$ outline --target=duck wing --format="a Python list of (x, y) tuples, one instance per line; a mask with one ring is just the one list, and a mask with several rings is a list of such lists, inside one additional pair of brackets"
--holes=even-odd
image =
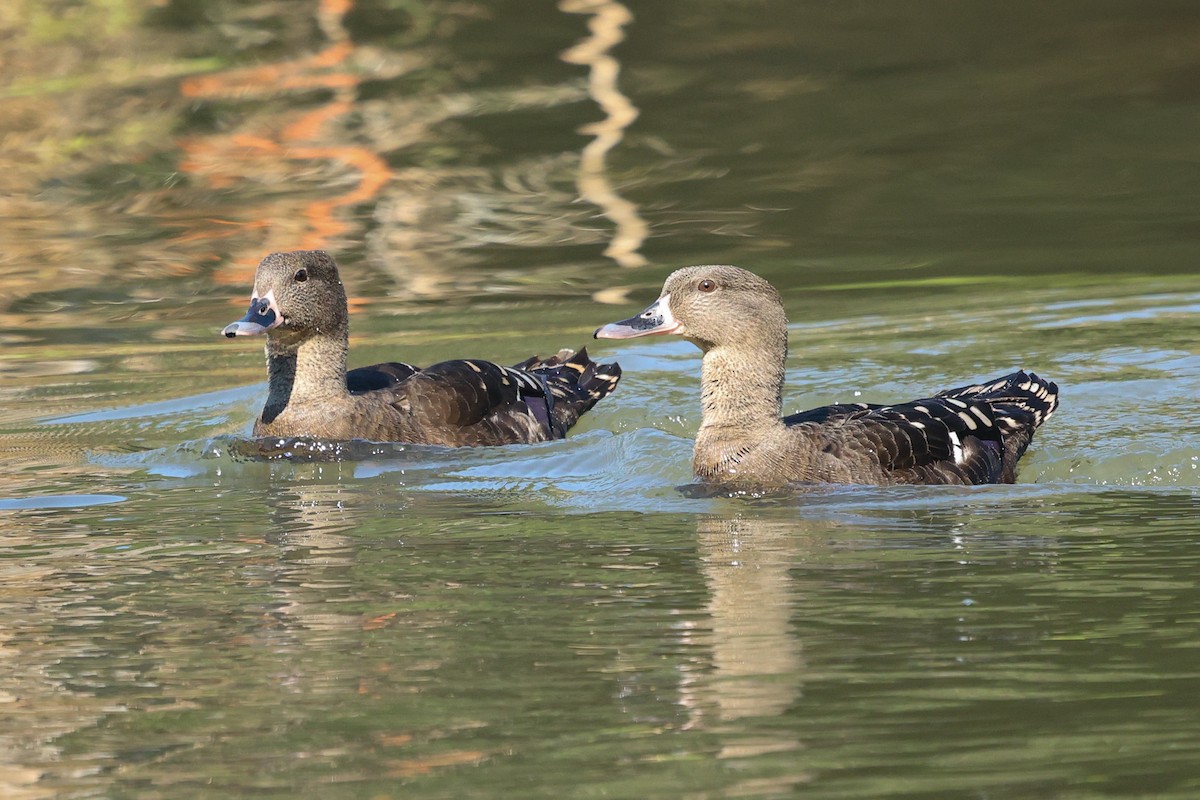
[(976, 384), (944, 391), (937, 395), (937, 399), (956, 400), (968, 402), (977, 400), (986, 402), (994, 413), (997, 425), (1001, 428), (1004, 446), (1002, 482), (1012, 482), (1015, 478), (1016, 464), (1028, 447), (1036, 430), (1055, 412), (1059, 404), (1058, 386), (1053, 382), (1044, 380), (1034, 373), (1020, 370), (985, 384)]
[(1016, 463), (1030, 443), (1034, 432), (1057, 408), (1057, 386), (1021, 370), (991, 382), (944, 391), (934, 397), (896, 405), (847, 404), (825, 407), (784, 418), (787, 425), (809, 425), (827, 453), (857, 460), (864, 455), (878, 461), (880, 469), (893, 483), (1011, 483), (1015, 479)]
[(622, 374), (619, 364), (615, 362), (605, 364), (592, 361), (584, 347), (577, 352), (567, 349), (561, 350), (555, 355), (545, 359), (535, 356), (513, 367), (514, 369), (532, 374), (544, 382), (549, 392), (546, 409), (551, 430), (560, 439), (578, 419), (598, 402), (614, 390)]
[(406, 418), (409, 435), (426, 442), (452, 446), (527, 443), (562, 438), (578, 417), (614, 388), (620, 376), (619, 365), (593, 363), (584, 352), (566, 351), (548, 359), (533, 358), (513, 368), (474, 358), (446, 361), (421, 369), (387, 391), (391, 395), (390, 404)]
[(354, 394), (377, 390), (391, 387), (401, 383), (420, 371), (420, 368), (401, 362), (387, 362), (353, 369), (348, 371), (346, 377), (348, 390)]
[(862, 417), (866, 412), (886, 408), (886, 406), (861, 403), (835, 404), (816, 408), (793, 414), (783, 418), (784, 424), (790, 426), (799, 425), (803, 423), (811, 423), (822, 424), (833, 420)]

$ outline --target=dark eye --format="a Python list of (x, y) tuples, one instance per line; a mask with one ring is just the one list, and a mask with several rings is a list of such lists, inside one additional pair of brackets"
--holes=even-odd
[(705, 293), (710, 293), (716, 289), (716, 283), (710, 279), (702, 279), (697, 285), (698, 290)]
[(308, 278), (308, 274), (306, 269), (302, 268), (295, 273), (294, 278), (295, 282), (305, 282)]

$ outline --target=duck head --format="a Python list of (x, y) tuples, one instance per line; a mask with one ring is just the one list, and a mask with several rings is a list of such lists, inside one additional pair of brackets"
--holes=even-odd
[(241, 319), (225, 327), (222, 332), (227, 338), (267, 334), (272, 344), (293, 347), (315, 335), (346, 330), (348, 317), (346, 296), (334, 259), (322, 250), (269, 253), (258, 265), (248, 313)]
[(706, 265), (689, 267), (675, 271), (666, 280), (659, 298), (638, 315), (602, 326), (594, 332), (595, 338), (624, 339), (644, 336), (672, 334), (683, 336), (706, 352), (715, 347), (730, 345), (776, 345), (781, 341), (786, 345), (786, 317), (780, 295), (769, 282), (749, 271), (731, 265)]

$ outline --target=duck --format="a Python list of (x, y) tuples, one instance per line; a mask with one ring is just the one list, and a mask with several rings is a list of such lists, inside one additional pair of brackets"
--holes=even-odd
[(966, 485), (1015, 482), (1017, 464), (1039, 427), (1058, 407), (1058, 386), (1022, 369), (989, 381), (938, 392), (934, 396), (894, 405), (855, 403), (830, 405), (782, 417), (782, 393), (788, 349), (787, 317), (779, 292), (768, 281), (750, 271), (731, 265), (700, 265), (676, 270), (666, 279), (659, 298), (638, 315), (599, 327), (593, 334), (596, 339), (622, 339), (658, 335), (680, 335), (701, 349), (701, 423), (694, 443), (693, 470), (702, 483), (770, 489), (797, 483)]
[(585, 349), (562, 351), (545, 359), (535, 356), (511, 367), (477, 359), (448, 360), (423, 368), (402, 362), (389, 362), (347, 370), (349, 323), (347, 297), (335, 259), (323, 250), (269, 253), (257, 267), (247, 315), (221, 330), (226, 338), (264, 335), (269, 388), (265, 404), (253, 427), (253, 436), (410, 443), (459, 447), (533, 443), (562, 439), (580, 417), (616, 388), (622, 372), (618, 363), (598, 364), (589, 358)]

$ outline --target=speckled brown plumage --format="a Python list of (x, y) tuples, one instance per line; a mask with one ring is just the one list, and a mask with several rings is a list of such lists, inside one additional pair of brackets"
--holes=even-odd
[(348, 319), (346, 297), (334, 260), (321, 250), (270, 254), (259, 263), (249, 313), (223, 330), (227, 337), (267, 333), (268, 397), (253, 432), (260, 437), (305, 437), (341, 440), (353, 439), (460, 446), (530, 443), (562, 438), (579, 417), (615, 388), (620, 376), (619, 365), (592, 363), (584, 349), (577, 353), (567, 350), (545, 360), (534, 357), (512, 368), (474, 359), (448, 361), (421, 368), (396, 361), (347, 371)]
[(639, 315), (597, 329), (596, 338), (622, 338), (669, 333), (684, 336), (702, 349), (702, 420), (694, 448), (693, 468), (702, 481), (725, 485), (768, 487), (797, 482), (888, 484), (977, 484), (1015, 481), (1017, 462), (1028, 446), (1035, 431), (1058, 407), (1057, 386), (1022, 370), (990, 382), (944, 391), (931, 398), (890, 406), (858, 403), (828, 406), (781, 418), (781, 396), (787, 350), (787, 321), (778, 291), (759, 276), (734, 266), (700, 266), (680, 269), (668, 277), (659, 299)]

